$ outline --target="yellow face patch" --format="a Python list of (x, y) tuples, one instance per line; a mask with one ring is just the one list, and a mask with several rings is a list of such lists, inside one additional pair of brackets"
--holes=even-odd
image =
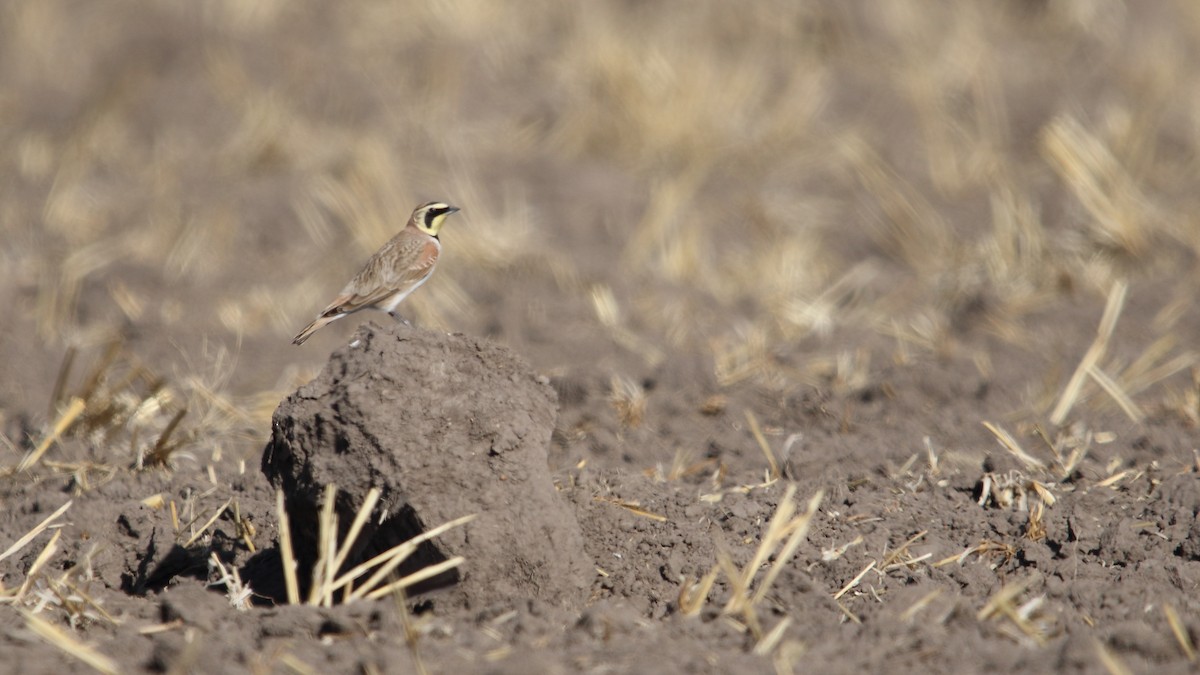
[(460, 209), (441, 202), (432, 202), (421, 206), (413, 213), (413, 221), (417, 228), (433, 236), (437, 236), (446, 218)]

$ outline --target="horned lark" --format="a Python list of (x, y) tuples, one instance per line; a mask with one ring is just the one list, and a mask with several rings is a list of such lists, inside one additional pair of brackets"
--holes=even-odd
[(395, 317), (394, 310), (405, 298), (425, 282), (432, 274), (441, 249), (438, 233), (447, 217), (460, 209), (440, 202), (429, 202), (415, 209), (405, 228), (385, 244), (370, 258), (362, 269), (343, 289), (339, 295), (317, 317), (293, 339), (293, 344), (301, 345), (316, 331), (328, 324), (349, 314), (368, 308), (383, 310)]

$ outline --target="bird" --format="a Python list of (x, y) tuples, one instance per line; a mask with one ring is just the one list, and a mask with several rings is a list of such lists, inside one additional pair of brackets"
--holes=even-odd
[(446, 218), (461, 209), (442, 202), (435, 201), (422, 204), (414, 210), (405, 227), (371, 256), (364, 266), (331, 303), (291, 341), (295, 345), (301, 345), (315, 332), (326, 325), (347, 315), (368, 308), (381, 310), (402, 321), (394, 312), (397, 306), (432, 275), (441, 250), (441, 243), (438, 236)]

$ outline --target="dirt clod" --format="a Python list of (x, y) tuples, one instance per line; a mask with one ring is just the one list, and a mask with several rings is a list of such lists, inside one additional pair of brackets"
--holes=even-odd
[(547, 467), (547, 450), (555, 421), (555, 393), (508, 349), (474, 338), (397, 326), (364, 325), (349, 345), (335, 352), (320, 375), (284, 401), (274, 415), (272, 439), (264, 454), (262, 468), (273, 485), (284, 490), (302, 572), (315, 560), (319, 508), (326, 485), (337, 485), (336, 515), (343, 537), (371, 487), (381, 489), (380, 500), (346, 565), (353, 566), (428, 529), (468, 514), (478, 514), (476, 521), (437, 537), (417, 552), (401, 573), (461, 555), (468, 561), (460, 568), (433, 580), (428, 589), (449, 587), (455, 605), (482, 606), (514, 597), (536, 597), (555, 604), (572, 605), (580, 600), (591, 569), (574, 516), (557, 494)]

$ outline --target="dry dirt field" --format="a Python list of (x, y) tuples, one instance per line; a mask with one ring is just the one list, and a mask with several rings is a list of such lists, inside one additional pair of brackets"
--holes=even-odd
[[(177, 673), (1196, 672), (1200, 638), (1200, 314), (1193, 299), (1200, 280), (1200, 4), (1190, 0), (803, 1), (529, 1), (5, 0), (0, 18), (0, 438), (0, 672)], [(342, 602), (350, 592), (287, 597), (277, 493), (260, 469), (281, 400), (326, 414), (311, 382), (367, 321), (366, 333), (408, 352), (384, 376), (411, 405), (382, 411), (414, 422), (380, 445), (417, 462), (430, 425), (465, 406), (517, 405), (483, 375), (440, 395), (424, 366), (475, 343), (486, 376), (494, 354), (550, 413), (505, 413), (548, 424), (517, 439), (547, 461), (529, 473), (583, 554), (546, 539), (539, 563), (512, 575), (482, 537), (529, 536), (496, 502), (440, 536), (457, 547), (461, 589)], [(399, 309), (414, 325), (407, 336), (383, 314), (356, 315), (328, 326), (300, 348), (288, 343), (418, 204), (436, 198), (463, 207), (445, 226), (439, 272)], [(460, 475), (426, 487), (453, 498), (459, 485), (495, 487), (463, 461)], [(551, 596), (539, 578), (579, 593)]]

